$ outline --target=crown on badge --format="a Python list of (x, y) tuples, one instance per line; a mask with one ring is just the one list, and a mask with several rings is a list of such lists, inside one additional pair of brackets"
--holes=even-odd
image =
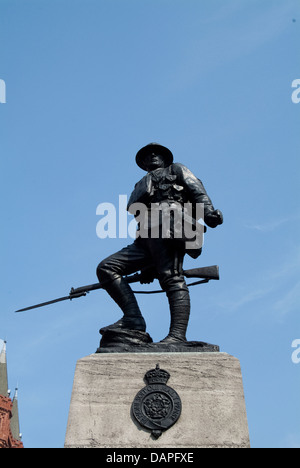
[(153, 369), (149, 371), (145, 374), (145, 378), (149, 385), (150, 384), (166, 384), (170, 377), (170, 374), (166, 371), (162, 369), (160, 369), (159, 364), (157, 364), (155, 369)]

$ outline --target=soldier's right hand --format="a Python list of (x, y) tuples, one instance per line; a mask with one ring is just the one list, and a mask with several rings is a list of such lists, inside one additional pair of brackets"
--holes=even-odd
[(149, 284), (153, 282), (157, 277), (157, 273), (155, 268), (153, 267), (149, 267), (151, 268), (146, 268), (142, 270), (141, 271), (141, 276), (140, 283), (143, 284)]

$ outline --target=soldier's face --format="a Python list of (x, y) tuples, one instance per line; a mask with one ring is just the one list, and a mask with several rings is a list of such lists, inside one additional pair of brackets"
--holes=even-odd
[(162, 167), (164, 167), (164, 158), (157, 153), (153, 152), (147, 155), (145, 162), (146, 162), (147, 170), (150, 171)]

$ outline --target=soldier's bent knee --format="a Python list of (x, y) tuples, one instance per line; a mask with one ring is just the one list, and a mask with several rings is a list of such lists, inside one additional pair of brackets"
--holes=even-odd
[(160, 284), (163, 290), (167, 292), (172, 291), (180, 291), (185, 290), (183, 291), (188, 291), (188, 288), (185, 281), (184, 277), (180, 275), (161, 275), (159, 279)]
[(113, 281), (119, 277), (121, 275), (118, 275), (114, 272), (112, 270), (109, 265), (109, 264), (106, 260), (102, 260), (99, 264), (96, 270), (97, 277), (100, 283), (100, 284), (104, 285), (105, 284)]

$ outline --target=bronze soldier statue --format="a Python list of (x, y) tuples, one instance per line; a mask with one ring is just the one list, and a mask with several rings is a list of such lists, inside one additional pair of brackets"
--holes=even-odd
[[(146, 283), (158, 278), (161, 287), (166, 293), (169, 303), (171, 319), (169, 334), (159, 343), (170, 344), (186, 341), (186, 334), (190, 313), (190, 297), (183, 273), (183, 260), (186, 252), (196, 259), (200, 254), (202, 249), (186, 250), (186, 243), (170, 234), (168, 238), (163, 237), (160, 230), (160, 235), (154, 237), (137, 235), (136, 240), (130, 245), (105, 259), (98, 265), (97, 274), (99, 282), (121, 309), (123, 313), (123, 317), (115, 323), (104, 328), (107, 330), (113, 330), (124, 329), (146, 331), (146, 325), (131, 287), (123, 277), (139, 271), (143, 274), (144, 278), (141, 282)], [(137, 203), (143, 203), (150, 212), (152, 206), (173, 205), (182, 209), (187, 202), (194, 207), (201, 203), (204, 208), (204, 221), (208, 227), (214, 228), (223, 223), (223, 217), (220, 210), (216, 210), (207, 194), (201, 181), (187, 168), (183, 164), (173, 163), (173, 155), (169, 149), (157, 143), (150, 143), (138, 151), (136, 158), (136, 164), (148, 173), (141, 181), (137, 183), (128, 203), (128, 210)]]

